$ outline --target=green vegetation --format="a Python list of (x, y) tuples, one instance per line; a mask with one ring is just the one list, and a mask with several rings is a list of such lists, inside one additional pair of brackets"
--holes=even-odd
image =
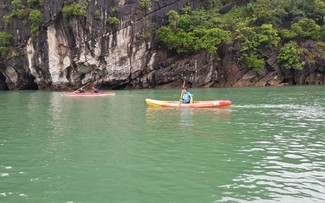
[(244, 55), (244, 60), (247, 65), (249, 69), (257, 71), (262, 70), (264, 68), (265, 64), (264, 60), (259, 56), (254, 54), (248, 56), (246, 55)]
[(175, 64), (174, 62), (172, 65), (171, 63), (171, 68), (175, 69), (177, 66), (176, 62)]
[(42, 14), (40, 10), (32, 9), (31, 8), (35, 6), (39, 6), (43, 4), (43, 0), (27, 0), (27, 2), (30, 8), (25, 8), (25, 7), (21, 0), (13, 0), (11, 3), (13, 7), (13, 9), (11, 13), (3, 17), (4, 21), (7, 25), (15, 18), (23, 22), (24, 25), (28, 25), (27, 16), (31, 23), (30, 31), (32, 35), (36, 35), (41, 24), (43, 20), (42, 18)]
[(300, 60), (300, 56), (302, 53), (302, 49), (299, 48), (296, 42), (292, 41), (283, 46), (279, 53), (277, 57), (277, 62), (284, 66), (287, 69), (302, 70), (305, 63)]
[(17, 18), (22, 19), (25, 17), (25, 9), (16, 9), (18, 10), (13, 10), (10, 14), (3, 17), (5, 23), (6, 21), (7, 25), (13, 18)]
[(12, 35), (8, 34), (10, 33), (4, 32), (0, 32), (0, 57), (6, 57), (4, 56), (8, 53), (9, 49), (10, 41), (12, 39)]
[(24, 3), (23, 5), (22, 0), (13, 0), (11, 3), (13, 7), (13, 10), (8, 15), (4, 16), (3, 17), (4, 22), (7, 24), (9, 24), (13, 19), (18, 18), (19, 20), (23, 20), (24, 23), (26, 23), (26, 17), (32, 18), (33, 20), (31, 29), (34, 30), (31, 32), (35, 31), (35, 26), (39, 26), (37, 25), (40, 24), (40, 22), (36, 22), (40, 20), (38, 19), (37, 19), (41, 13), (40, 11), (36, 12), (35, 10), (31, 10), (31, 8), (35, 6), (39, 6), (43, 4), (43, 0), (27, 0), (27, 2), (30, 8), (25, 8)]
[(314, 20), (313, 19), (303, 18), (301, 19), (300, 19), (296, 22), (292, 24), (291, 29), (294, 34), (294, 37), (304, 39), (302, 38), (311, 39), (315, 39), (319, 38), (319, 36), (320, 26), (316, 24)]
[(11, 2), (15, 9), (19, 9), (24, 8), (24, 6), (21, 0), (12, 0), (12, 2)]
[(277, 30), (273, 29), (272, 25), (270, 24), (264, 24), (258, 27), (241, 27), (237, 29), (238, 35), (235, 39), (241, 42), (242, 48), (241, 46), (241, 51), (243, 52), (247, 51), (251, 53), (255, 53), (258, 48), (267, 47), (273, 47), (277, 46), (280, 40), (279, 36), (278, 38)]
[(101, 17), (100, 10), (96, 9), (95, 12), (94, 16), (96, 20), (101, 20)]
[(116, 17), (110, 17), (112, 16), (108, 17), (107, 22), (109, 25), (116, 26), (120, 23), (120, 20)]
[(74, 2), (69, 5), (64, 6), (62, 10), (62, 13), (66, 16), (70, 16), (68, 17), (75, 16), (86, 16), (87, 14), (87, 12), (85, 8), (84, 8), (79, 4), (75, 2)]
[(165, 45), (169, 49), (174, 50), (180, 54), (190, 54), (200, 50), (206, 50), (211, 53), (216, 52), (218, 45), (229, 38), (229, 33), (219, 28), (215, 27), (212, 28), (195, 26), (195, 22), (191, 18), (191, 16), (187, 14), (190, 10), (186, 10), (183, 15), (179, 15), (176, 11), (171, 10), (168, 14), (168, 18), (169, 26), (165, 26), (161, 28), (157, 31), (157, 35), (158, 41)]
[(140, 0), (140, 8), (143, 9), (149, 9), (151, 5), (151, 4), (150, 0)]
[(11, 56), (15, 58), (19, 57), (20, 56), (19, 52), (18, 52), (14, 50), (13, 52), (12, 50)]
[(325, 42), (319, 41), (316, 43), (317, 48), (320, 52), (321, 57), (325, 58)]
[(22, 19), (25, 17), (26, 10), (21, 0), (13, 0), (11, 3), (13, 7), (13, 8), (12, 12), (8, 15), (4, 16), (3, 17), (4, 22), (8, 24), (13, 18), (17, 18)]
[(116, 7), (111, 7), (110, 12), (114, 14), (118, 12), (118, 8)]
[[(195, 53), (201, 50), (205, 50), (211, 53), (216, 53), (219, 45), (222, 43), (227, 43), (229, 48), (237, 43), (240, 49), (239, 60), (243, 61), (251, 70), (260, 70), (264, 68), (266, 63), (261, 53), (267, 50), (280, 50), (278, 57), (278, 62), (286, 68), (292, 68), (296, 70), (301, 70), (304, 65), (300, 58), (304, 54), (306, 58), (315, 58), (314, 54), (303, 52), (300, 47), (301, 43), (307, 40), (313, 40), (317, 42), (321, 42), (325, 41), (325, 0), (290, 0), (286, 1), (282, 0), (257, 0), (238, 6), (228, 7), (232, 0), (206, 0), (200, 1), (201, 5), (197, 10), (192, 10), (188, 7), (185, 7), (179, 12), (172, 10), (168, 12), (168, 25), (158, 29), (157, 34), (158, 41), (168, 49), (176, 51), (179, 54), (190, 54)], [(325, 48), (319, 49), (319, 53), (324, 53)]]
[[(167, 13), (168, 18), (165, 26), (161, 27), (156, 31), (156, 35), (158, 42), (166, 48), (180, 55), (185, 55), (197, 53), (201, 51), (205, 51), (212, 54), (218, 58), (218, 49), (221, 44), (226, 44), (228, 48), (235, 50), (239, 61), (245, 64), (249, 69), (257, 71), (261, 70), (267, 66), (265, 59), (268, 58), (265, 54), (278, 52), (277, 62), (284, 67), (296, 70), (301, 70), (305, 64), (301, 61), (305, 59), (312, 60), (318, 57), (325, 57), (325, 0), (251, 0), (247, 3), (235, 4), (233, 0), (201, 0), (199, 6), (194, 10), (188, 5), (183, 8), (179, 11), (171, 10)], [(11, 13), (3, 17), (4, 21), (8, 23), (15, 18), (22, 21), (27, 25), (31, 22), (31, 31), (32, 35), (37, 34), (39, 27), (43, 21), (41, 12), (35, 9), (42, 5), (45, 0), (11, 0), (11, 5), (12, 9)], [(63, 0), (63, 7), (62, 12), (64, 16), (69, 17), (76, 16), (84, 17), (87, 15), (86, 6), (89, 0), (82, 1), (78, 3), (74, 0)], [(120, 23), (120, 19), (117, 18), (118, 8), (116, 7), (107, 8), (108, 17), (106, 23), (115, 29)], [(139, 0), (139, 9), (148, 10), (154, 1), (148, 0)], [(315, 52), (305, 49), (304, 41), (313, 40), (317, 44)], [(144, 39), (148, 39), (155, 36), (151, 30), (142, 33), (140, 37)], [(97, 9), (93, 12), (95, 20), (103, 20), (101, 10)], [(4, 41), (0, 39), (1, 49), (3, 54), (5, 45)], [(1, 39), (5, 37), (0, 35)]]
[(3, 46), (8, 46), (10, 43), (10, 39), (12, 39), (12, 37), (9, 33), (5, 32), (0, 32), (0, 45)]
[(37, 6), (43, 4), (43, 0), (28, 0), (27, 2), (29, 6), (30, 7)]
[(40, 24), (41, 26), (42, 20), (42, 15), (40, 11), (38, 10), (33, 10), (30, 12), (29, 19), (31, 22), (32, 23), (31, 28), (31, 33), (34, 35), (36, 35), (38, 31)]
[(3, 59), (6, 55), (9, 49), (6, 47), (1, 47), (0, 45), (0, 57), (3, 57)]

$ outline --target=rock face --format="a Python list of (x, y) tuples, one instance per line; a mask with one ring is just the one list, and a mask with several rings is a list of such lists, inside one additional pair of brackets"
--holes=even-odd
[[(78, 1), (80, 5), (84, 5), (87, 12), (86, 16), (69, 16), (62, 14), (65, 0), (44, 0), (44, 5), (36, 8), (43, 13), (43, 22), (35, 36), (30, 34), (31, 22), (25, 19), (29, 16), (13, 18), (9, 22), (0, 21), (0, 29), (10, 33), (13, 37), (11, 44), (14, 44), (5, 57), (0, 57), (0, 90), (29, 89), (44, 89), (61, 90), (74, 89), (89, 81), (95, 81), (103, 88), (117, 89), (122, 88), (152, 88), (156, 87), (165, 88), (180, 87), (184, 79), (193, 87), (260, 86), (291, 84), (325, 84), (324, 58), (320, 57), (308, 61), (303, 71), (295, 72), (282, 70), (275, 62), (277, 52), (272, 50), (263, 54), (267, 63), (264, 71), (260, 72), (251, 71), (238, 62), (238, 50), (229, 47), (234, 45), (222, 45), (219, 49), (218, 56), (202, 52), (193, 56), (180, 57), (160, 47), (155, 41), (155, 30), (162, 25), (166, 25), (168, 10), (179, 10), (188, 4), (192, 7), (197, 7), (200, 2), (199, 0), (178, 0), (150, 1), (150, 6), (141, 6), (139, 0), (102, 0)], [(0, 13), (1, 17), (7, 16), (15, 9), (10, 0), (4, 0)], [(302, 45), (312, 53), (315, 49), (313, 42), (307, 42)], [(110, 16), (120, 20), (117, 24), (108, 23)], [(28, 8), (27, 1), (22, 0), (23, 5)]]

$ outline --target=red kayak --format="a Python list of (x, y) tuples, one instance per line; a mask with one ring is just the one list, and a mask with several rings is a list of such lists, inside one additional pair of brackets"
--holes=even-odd
[(64, 92), (60, 95), (66, 96), (81, 97), (89, 97), (106, 96), (114, 96), (115, 94), (115, 92), (96, 92), (98, 93), (92, 92), (80, 92), (82, 93), (78, 92)]

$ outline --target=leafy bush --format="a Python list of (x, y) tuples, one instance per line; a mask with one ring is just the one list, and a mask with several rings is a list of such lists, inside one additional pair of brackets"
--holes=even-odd
[(258, 56), (254, 54), (250, 55), (246, 56), (244, 56), (245, 62), (247, 65), (249, 69), (257, 71), (262, 70), (265, 66), (265, 61), (261, 58)]
[(118, 12), (118, 8), (116, 7), (111, 7), (110, 12), (113, 13), (113, 14)]
[(9, 23), (13, 18), (17, 18), (22, 19), (25, 17), (25, 11), (26, 13), (25, 9), (14, 9), (9, 15), (3, 16), (3, 18), (4, 22)]
[(15, 9), (25, 8), (24, 7), (24, 6), (21, 0), (12, 0), (12, 2), (11, 2)]
[(235, 37), (237, 32), (238, 34), (238, 30), (244, 27), (249, 27), (253, 24), (254, 20), (253, 18), (250, 18), (248, 14), (246, 9), (243, 7), (236, 7), (226, 14), (222, 16), (217, 16), (217, 18), (220, 21), (219, 26), (224, 29), (230, 31), (234, 33), (234, 35)]
[(190, 14), (191, 10), (191, 7), (189, 6), (187, 6), (183, 8), (182, 7), (181, 12), (183, 14)]
[(178, 13), (174, 10), (170, 10), (167, 14), (168, 16), (168, 22), (171, 27), (175, 30), (177, 27), (179, 23), (179, 18), (180, 18)]
[(97, 20), (101, 20), (101, 17), (100, 10), (96, 9), (94, 15), (95, 19)]
[(320, 26), (316, 24), (314, 20), (306, 18), (299, 19), (296, 23), (292, 24), (291, 29), (296, 35), (296, 37), (301, 38), (309, 38), (316, 39), (318, 36), (318, 31), (320, 30)]
[(240, 41), (242, 46), (241, 47), (241, 52), (245, 52), (251, 54), (256, 52), (258, 48), (266, 47), (268, 48), (277, 46), (280, 40), (280, 37), (278, 37), (278, 32), (275, 28), (274, 30), (271, 24), (263, 24), (262, 26), (258, 27), (248, 27), (244, 26), (239, 28), (237, 31), (238, 35), (236, 39)]
[(12, 35), (8, 34), (10, 33), (4, 32), (0, 32), (0, 57), (5, 57), (8, 53), (9, 49), (8, 47), (10, 44), (10, 40), (12, 39)]
[[(198, 29), (194, 30), (194, 33), (197, 38), (196, 37), (197, 40), (195, 42), (194, 49), (197, 50), (203, 49), (208, 51), (209, 53), (213, 53), (217, 51), (218, 46), (224, 41), (226, 41), (229, 37), (229, 33), (225, 31), (218, 28), (212, 28), (210, 29), (199, 29), (202, 30), (198, 32)], [(198, 36), (195, 34), (200, 33)]]
[(10, 43), (10, 39), (12, 39), (12, 35), (8, 34), (10, 33), (4, 32), (0, 32), (0, 45), (3, 46), (8, 46)]
[(317, 33), (317, 39), (323, 41), (325, 41), (325, 26), (321, 26), (318, 32)]
[(11, 56), (15, 58), (16, 58), (20, 56), (19, 52), (16, 51), (12, 51)]
[(194, 36), (191, 34), (187, 33), (181, 29), (180, 29), (176, 32), (173, 31), (171, 27), (168, 26), (160, 28), (157, 32), (157, 35), (158, 41), (167, 46), (168, 49), (172, 50), (172, 49), (176, 50), (178, 54), (188, 53), (193, 50), (194, 44)]
[(220, 43), (226, 41), (229, 37), (229, 32), (223, 30), (219, 28), (214, 27), (204, 26), (205, 19), (210, 15), (204, 13), (200, 13), (204, 11), (190, 13), (190, 8), (186, 7), (182, 10), (183, 14), (179, 15), (176, 11), (172, 10), (168, 11), (168, 18), (169, 26), (162, 27), (157, 30), (157, 37), (158, 41), (167, 47), (168, 49), (173, 50), (180, 54), (187, 54), (196, 52), (200, 50), (206, 50), (210, 53), (215, 53)]
[(260, 25), (268, 23), (273, 23), (271, 24), (277, 25), (280, 20), (274, 12), (274, 9), (270, 9), (265, 3), (248, 3), (246, 7), (246, 12), (253, 21), (255, 25), (259, 26)]
[(171, 27), (167, 26), (164, 26), (157, 30), (157, 40), (162, 43), (166, 45), (168, 49), (172, 49), (176, 48), (176, 45), (175, 45), (177, 42), (176, 36), (175, 36), (173, 31)]
[(86, 16), (87, 14), (86, 10), (79, 4), (75, 2), (74, 2), (71, 4), (63, 7), (62, 11), (65, 16)]
[(206, 29), (202, 28), (198, 28), (191, 32), (187, 32), (182, 29), (179, 29), (175, 31), (170, 27), (163, 27), (158, 30), (157, 35), (158, 40), (163, 44), (169, 49), (175, 49), (177, 53), (182, 54), (192, 53), (199, 50), (206, 50), (210, 53), (214, 53), (217, 49), (219, 44), (228, 39), (229, 33), (225, 31), (218, 28)]
[(188, 32), (192, 31), (196, 26), (194, 24), (192, 20), (190, 15), (186, 14), (184, 14), (180, 16), (178, 20), (178, 27)]
[(112, 16), (108, 17), (107, 22), (110, 26), (111, 25), (115, 26), (119, 24), (120, 22), (120, 20), (116, 17), (110, 17)]
[(13, 10), (11, 14), (10, 15), (11, 18), (18, 17), (16, 18), (20, 18), (20, 19), (25, 17), (26, 10), (24, 9), (16, 9), (18, 10)]
[(282, 39), (293, 39), (297, 37), (297, 35), (294, 31), (286, 29), (283, 29), (279, 31), (279, 35), (280, 35)]
[(0, 45), (0, 57), (5, 57), (9, 50), (7, 47), (1, 47)]
[(33, 24), (39, 24), (37, 25), (41, 24), (42, 20), (42, 15), (40, 11), (38, 10), (32, 10), (30, 13), (29, 18)]
[(149, 9), (151, 4), (150, 0), (140, 0), (140, 8), (143, 9)]
[(280, 51), (277, 57), (277, 62), (284, 66), (286, 69), (290, 69), (291, 68), (295, 70), (302, 70), (304, 66), (305, 63), (300, 60), (300, 56), (302, 53), (302, 49), (299, 48), (297, 43), (293, 41), (291, 41), (283, 46)]
[(320, 53), (321, 57), (325, 58), (325, 42), (321, 41), (318, 41), (316, 44), (316, 46)]
[[(252, 69), (258, 69), (266, 64), (263, 59), (259, 54), (260, 49), (278, 48), (279, 43), (285, 43), (291, 40), (310, 39), (325, 41), (325, 28), (324, 24), (325, 14), (325, 0), (313, 0), (309, 1), (303, 0), (288, 1), (280, 0), (264, 0), (250, 1), (246, 4), (238, 4), (230, 9), (224, 6), (233, 2), (230, 0), (208, 0), (206, 1), (200, 1), (201, 3), (197, 10), (193, 10), (189, 7), (184, 7), (180, 13), (173, 10), (169, 11), (168, 16), (169, 26), (158, 29), (157, 34), (158, 41), (169, 49), (174, 50), (178, 53), (187, 54), (202, 50), (206, 50), (211, 53), (215, 52), (219, 44), (225, 41), (239, 41), (240, 45), (242, 60)], [(284, 64), (291, 64), (291, 59), (287, 61), (279, 55), (279, 59)], [(293, 67), (297, 69), (302, 68), (303, 64), (295, 63)], [(220, 14), (220, 8), (224, 11)]]
[(36, 6), (42, 4), (43, 2), (43, 0), (28, 0), (27, 2), (30, 7)]
[(219, 7), (226, 4), (231, 3), (231, 0), (203, 0), (205, 1), (201, 1), (201, 3), (204, 7), (208, 8), (215, 7)]
[(261, 45), (265, 45), (267, 47), (276, 47), (278, 44), (280, 40), (280, 38), (278, 35), (278, 30), (274, 29), (272, 24), (264, 24), (259, 27), (257, 33), (258, 31), (258, 40)]
[(42, 20), (42, 15), (40, 11), (38, 10), (33, 10), (30, 12), (29, 19), (30, 19), (32, 23), (31, 28), (31, 32), (34, 36), (38, 31), (40, 24), (41, 26)]

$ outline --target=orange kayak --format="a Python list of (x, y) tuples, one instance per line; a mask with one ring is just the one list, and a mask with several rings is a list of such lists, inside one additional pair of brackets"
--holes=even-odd
[(214, 108), (227, 107), (231, 105), (232, 103), (231, 101), (227, 100), (219, 100), (201, 101), (194, 101), (193, 103), (183, 104), (178, 101), (167, 101), (148, 99), (149, 98), (145, 99), (146, 103), (150, 106), (160, 107), (164, 107), (183, 108)]
[(100, 92), (96, 93), (94, 92), (81, 92), (83, 93), (77, 92), (64, 92), (60, 95), (66, 96), (83, 97), (89, 97), (106, 96), (114, 96), (115, 94), (115, 92)]

